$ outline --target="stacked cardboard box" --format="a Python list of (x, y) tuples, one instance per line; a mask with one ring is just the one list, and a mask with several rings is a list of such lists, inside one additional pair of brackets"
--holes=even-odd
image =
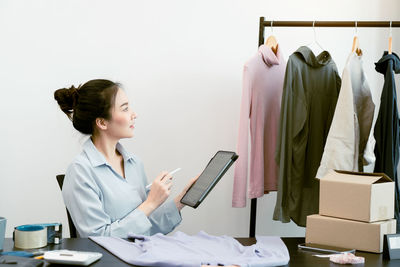
[(396, 232), (396, 221), (393, 219), (394, 215), (394, 182), (384, 174), (378, 173), (362, 173), (342, 171), (332, 171), (320, 180), (320, 193), (319, 214), (311, 215), (307, 217), (306, 233), (306, 243), (310, 243), (355, 249), (365, 251), (379, 253), (383, 252), (383, 238), (385, 234), (391, 234)]

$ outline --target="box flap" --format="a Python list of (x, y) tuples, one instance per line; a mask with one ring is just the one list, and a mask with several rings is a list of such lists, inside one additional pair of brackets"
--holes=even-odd
[(379, 176), (383, 177), (380, 179), (385, 182), (393, 182), (393, 179), (392, 179), (384, 173), (374, 173), (360, 172), (356, 172), (340, 170), (335, 170), (335, 172), (346, 174), (352, 174), (364, 176)]
[(389, 177), (382, 173), (364, 173), (356, 172), (344, 171), (336, 170), (330, 172), (321, 179), (321, 181), (334, 181), (346, 183), (366, 184), (366, 185), (370, 184), (379, 183), (392, 182), (392, 181)]

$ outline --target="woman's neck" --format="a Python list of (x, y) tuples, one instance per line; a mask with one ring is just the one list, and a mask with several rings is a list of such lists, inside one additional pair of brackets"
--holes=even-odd
[(95, 136), (91, 136), (91, 139), (93, 143), (99, 152), (103, 154), (107, 160), (115, 159), (118, 155), (118, 151), (116, 149), (116, 145), (118, 142), (118, 140), (113, 140), (105, 136), (99, 135)]

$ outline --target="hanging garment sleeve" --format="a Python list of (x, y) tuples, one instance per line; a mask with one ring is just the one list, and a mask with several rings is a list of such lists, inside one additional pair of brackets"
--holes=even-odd
[(274, 211), (273, 218), (274, 220), (278, 220), (284, 222), (290, 222), (290, 218), (288, 214), (286, 214), (283, 207), (288, 190), (288, 178), (290, 176), (292, 153), (292, 134), (293, 92), (293, 68), (290, 60), (289, 59), (285, 74), (281, 105), (279, 129), (277, 140), (275, 158), (276, 162), (279, 166), (277, 199)]
[(234, 178), (233, 188), (232, 207), (246, 207), (246, 202), (247, 180), (248, 169), (249, 131), (249, 125), (251, 113), (252, 85), (251, 78), (251, 74), (247, 66), (244, 66), (243, 74), (242, 97), (240, 117), (239, 124), (239, 129), (237, 151), (239, 157), (235, 165)]

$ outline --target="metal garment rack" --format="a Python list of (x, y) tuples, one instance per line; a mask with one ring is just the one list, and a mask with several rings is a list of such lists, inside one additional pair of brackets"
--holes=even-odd
[[(265, 21), (264, 17), (260, 17), (259, 30), (259, 39), (258, 46), (264, 44), (264, 28), (267, 27), (331, 27), (352, 27), (356, 28), (361, 27), (376, 27), (381, 28), (400, 27), (400, 21)], [(249, 237), (255, 237), (256, 223), (257, 198), (251, 199), (250, 224), (250, 230)]]

